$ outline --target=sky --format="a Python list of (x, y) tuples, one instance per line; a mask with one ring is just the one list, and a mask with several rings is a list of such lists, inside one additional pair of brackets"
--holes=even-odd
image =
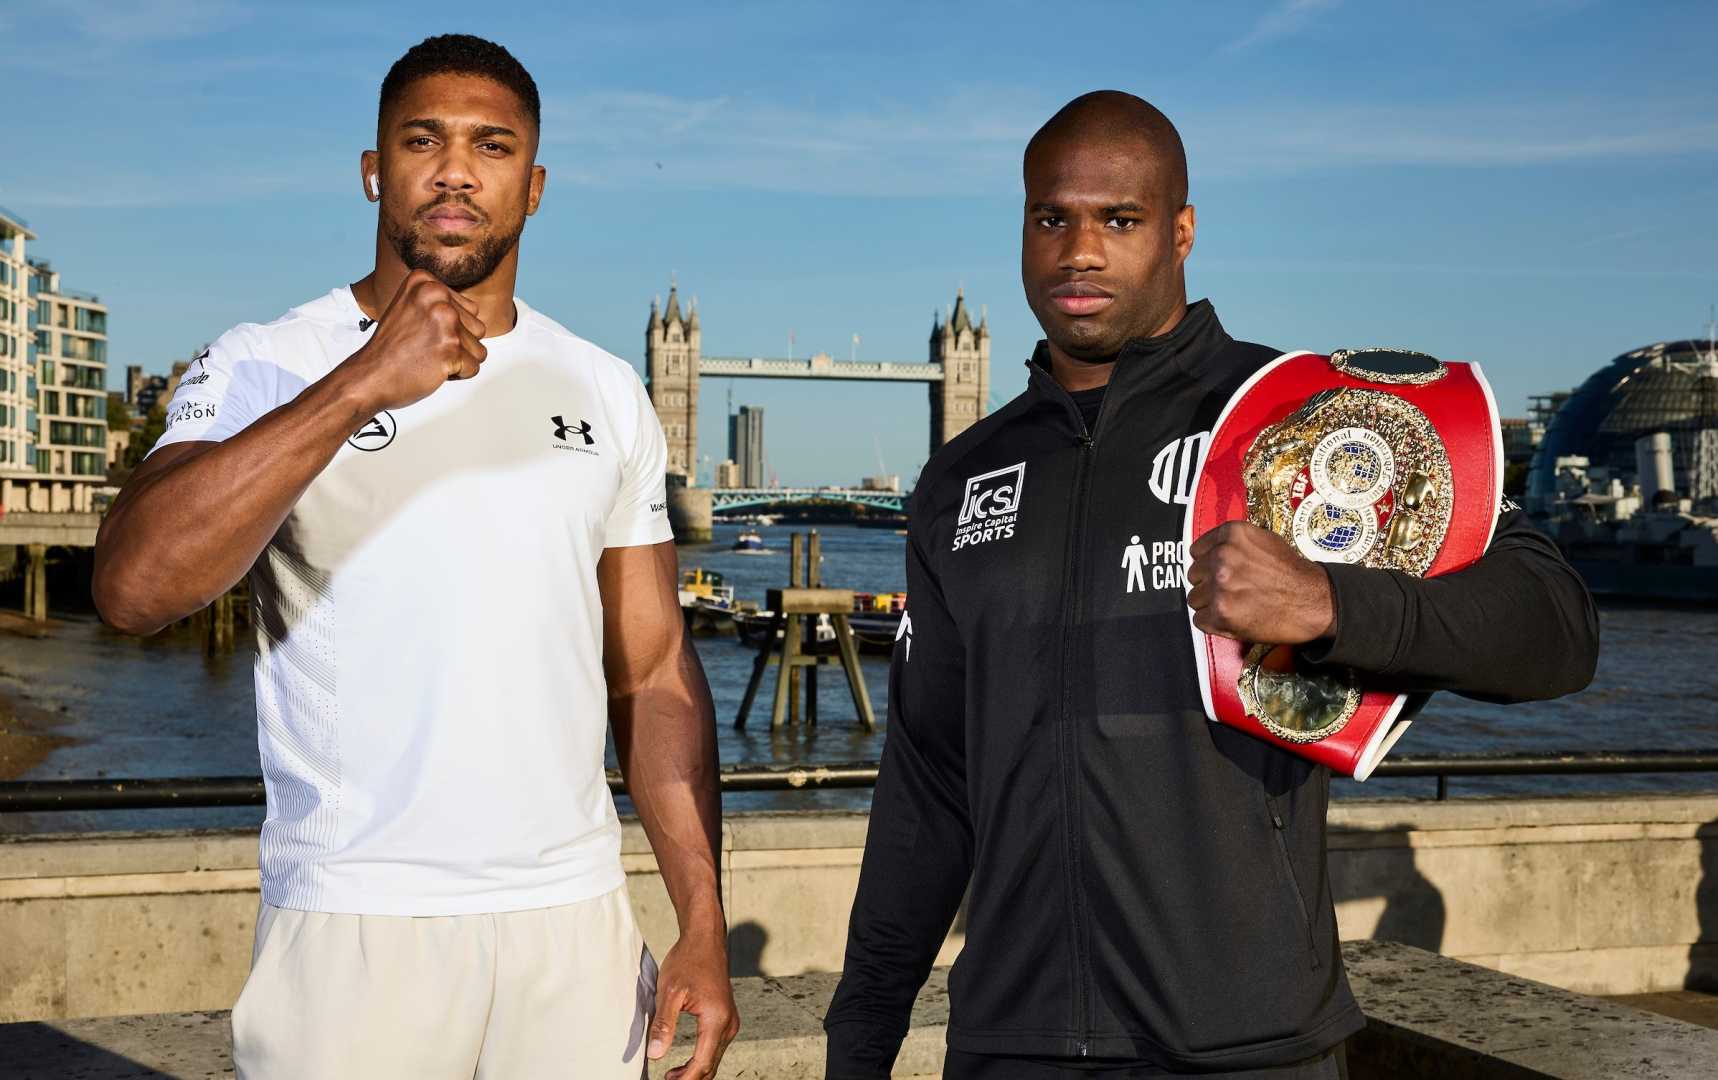
[[(699, 301), (706, 356), (828, 353), (871, 360), (924, 361), (933, 313), (964, 294), (990, 313), (993, 409), (1021, 391), (1038, 329), (1020, 291), (1021, 153), (1028, 136), (1065, 101), (1092, 88), (1125, 88), (1160, 106), (1187, 142), (1199, 231), (1189, 266), (1190, 297), (1209, 296), (1232, 335), (1288, 349), (1390, 344), (1482, 363), (1506, 415), (1523, 415), (1529, 394), (1570, 387), (1616, 354), (1654, 341), (1703, 335), (1718, 289), (1718, 4), (1616, 0), (1089, 2), (1078, 5), (814, 3), (500, 5), (204, 2), (200, 0), (10, 0), (1, 10), (0, 74), (14, 88), (7, 153), (0, 155), (0, 204), (26, 218), (68, 286), (98, 293), (110, 307), (110, 386), (119, 389), (127, 363), (159, 372), (240, 321), (263, 321), (368, 272), (374, 252), (374, 209), (361, 195), (357, 156), (373, 144), (377, 87), (392, 61), (425, 35), (461, 31), (499, 40), (525, 63), (541, 87), (548, 193), (523, 237), (519, 294), (573, 331), (641, 367), (649, 302), (675, 279)], [(764, 406), (768, 465), (782, 484), (851, 483), (882, 468), (911, 482), (928, 453), (928, 400), (924, 386), (709, 379), (702, 384), (700, 454), (724, 457), (726, 401)]]

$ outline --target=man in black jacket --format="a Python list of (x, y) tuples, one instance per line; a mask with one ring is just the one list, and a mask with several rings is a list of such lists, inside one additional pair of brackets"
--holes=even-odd
[(1364, 1024), (1342, 970), (1324, 855), (1329, 772), (1203, 716), (1186, 609), (1205, 632), (1300, 647), (1304, 659), (1368, 672), (1370, 685), (1419, 692), (1447, 689), (1498, 702), (1553, 697), (1587, 685), (1597, 656), (1597, 618), (1582, 583), (1516, 508), (1506, 507), (1486, 555), (1469, 569), (1428, 580), (1352, 566), (1308, 563), (1268, 531), (1233, 522), (1195, 540), (1184, 583), (1179, 541), (1197, 452), (1231, 393), (1280, 350), (1231, 340), (1207, 301), (1187, 305), (1183, 269), (1196, 232), (1180, 138), (1161, 112), (1132, 95), (1101, 91), (1072, 101), (1035, 135), (1024, 156), (1023, 286), (1047, 339), (1036, 348), (1026, 392), (940, 450), (924, 468), (912, 503), (908, 555), (909, 623), (893, 659), (889, 729), (840, 984), (827, 1017), (830, 1078), (886, 1078), (907, 1028), (911, 1005), (966, 893), (966, 944), (951, 974), (946, 1078), (1139, 1077), (1193, 1073), (1280, 1079), (1337, 1076), (1336, 1046)]

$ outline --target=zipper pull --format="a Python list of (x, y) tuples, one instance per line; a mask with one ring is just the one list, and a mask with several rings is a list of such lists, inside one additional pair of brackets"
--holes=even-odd
[(1077, 1056), (1083, 1058), (1089, 1056), (1090, 1050), (1089, 1042), (1084, 1041), (1077, 1042)]
[(1285, 829), (1285, 824), (1284, 819), (1273, 808), (1270, 812), (1272, 822), (1275, 828), (1279, 830)]

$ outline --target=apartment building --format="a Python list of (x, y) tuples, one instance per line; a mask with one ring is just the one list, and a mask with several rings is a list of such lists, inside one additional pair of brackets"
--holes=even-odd
[(94, 509), (95, 489), (105, 482), (108, 459), (106, 418), (107, 310), (98, 297), (65, 287), (58, 272), (46, 260), (30, 257), (26, 247), (37, 238), (21, 217), (0, 207), (0, 507), (8, 511), (88, 512)]

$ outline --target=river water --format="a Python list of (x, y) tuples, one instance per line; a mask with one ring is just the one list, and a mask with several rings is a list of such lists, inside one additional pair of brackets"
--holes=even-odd
[[(27, 774), (27, 778), (146, 777), (255, 774), (258, 770), (249, 640), (231, 655), (208, 659), (186, 634), (141, 640), (112, 634), (91, 617), (70, 615), (49, 638), (0, 637), (0, 692), (61, 717), (52, 733), (71, 739)], [(1710, 749), (1718, 746), (1718, 609), (1601, 608), (1603, 643), (1597, 679), (1588, 690), (1560, 701), (1502, 707), (1439, 694), (1405, 737), (1397, 752), (1419, 754), (1486, 751), (1541, 752), (1581, 749)], [(769, 730), (774, 668), (768, 673), (746, 731), (732, 727), (755, 653), (729, 638), (698, 638), (697, 646), (712, 688), (723, 764), (860, 761), (879, 758), (887, 712), (887, 657), (863, 657), (862, 664), (879, 724), (875, 733), (861, 730), (839, 667), (825, 667), (820, 678), (818, 728)], [(904, 590), (903, 539), (888, 529), (821, 528), (824, 584), (874, 592)], [(786, 584), (790, 528), (760, 530), (776, 555), (738, 555), (727, 550), (739, 528), (718, 524), (714, 543), (682, 549), (682, 566), (720, 571), (741, 598), (762, 602), (765, 588)], [(0, 815), (0, 831), (18, 831), (244, 825), (260, 823), (261, 809)], [(1454, 780), (1454, 794), (1548, 794), (1718, 789), (1718, 776), (1684, 775)], [(727, 809), (864, 808), (869, 790), (730, 794)], [(1337, 798), (1429, 796), (1432, 780), (1372, 780), (1363, 785), (1338, 781)]]

